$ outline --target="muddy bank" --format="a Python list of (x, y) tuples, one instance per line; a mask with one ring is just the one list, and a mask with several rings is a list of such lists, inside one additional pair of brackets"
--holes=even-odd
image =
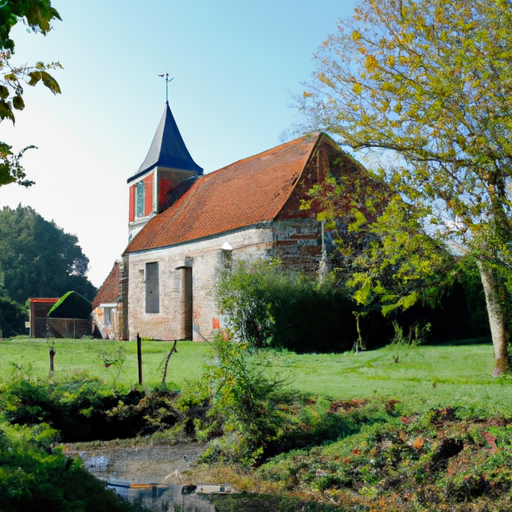
[[(139, 500), (150, 510), (161, 512), (236, 512), (275, 512), (280, 510), (312, 512), (332, 510), (319, 504), (302, 502), (298, 499), (274, 496), (217, 493), (212, 488), (219, 485), (208, 486), (193, 480), (193, 465), (206, 448), (205, 444), (197, 443), (177, 444), (139, 445), (126, 447), (108, 443), (99, 448), (93, 447), (88, 448), (87, 443), (75, 446), (67, 445), (64, 451), (71, 456), (79, 456), (88, 470), (97, 477), (117, 485), (112, 486), (117, 493), (131, 500)], [(187, 490), (183, 491), (183, 487), (194, 483), (198, 488), (190, 495)], [(130, 484), (155, 484), (150, 486), (141, 485), (130, 488)], [(218, 481), (209, 484), (230, 484)], [(215, 493), (205, 495), (200, 492), (211, 492)]]
[(86, 469), (100, 479), (107, 480), (113, 479), (139, 483), (174, 484), (185, 483), (183, 475), (205, 450), (206, 445), (201, 443), (144, 445), (128, 447), (108, 446), (88, 449), (87, 446), (81, 445), (78, 449), (71, 445), (66, 445), (65, 452), (71, 456), (79, 456), (82, 460)]
[[(78, 447), (67, 445), (64, 450), (68, 455), (81, 458), (86, 469), (97, 477), (113, 484), (109, 486), (122, 496), (132, 501), (137, 500), (143, 503), (148, 509), (169, 512), (185, 511), (206, 512), (215, 512), (215, 506), (196, 494), (188, 495), (182, 492), (183, 484), (189, 482), (185, 480), (184, 474), (205, 450), (206, 445), (200, 443), (143, 445), (127, 447), (111, 446), (107, 444), (100, 448), (89, 448), (82, 444)], [(157, 484), (152, 486), (144, 486), (144, 484)]]

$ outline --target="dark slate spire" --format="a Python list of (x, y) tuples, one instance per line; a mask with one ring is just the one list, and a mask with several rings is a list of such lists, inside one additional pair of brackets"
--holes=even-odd
[(203, 174), (203, 169), (195, 163), (187, 149), (178, 128), (169, 106), (168, 102), (166, 102), (164, 112), (147, 155), (144, 161), (136, 174), (129, 179), (128, 182), (132, 181), (155, 167), (162, 167), (195, 172), (198, 174)]

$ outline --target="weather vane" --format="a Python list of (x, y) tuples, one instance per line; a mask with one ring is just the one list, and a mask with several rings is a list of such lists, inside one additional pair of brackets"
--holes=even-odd
[(161, 77), (165, 77), (166, 87), (166, 102), (168, 102), (168, 85), (174, 78), (174, 77), (169, 79), (169, 74), (167, 73), (165, 74), (161, 74), (157, 76)]

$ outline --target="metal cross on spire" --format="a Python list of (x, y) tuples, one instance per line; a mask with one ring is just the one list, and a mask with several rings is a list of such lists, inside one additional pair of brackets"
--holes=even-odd
[(168, 73), (157, 75), (160, 77), (165, 77), (166, 87), (166, 102), (168, 102), (168, 85), (174, 78), (174, 77), (169, 79), (169, 74)]

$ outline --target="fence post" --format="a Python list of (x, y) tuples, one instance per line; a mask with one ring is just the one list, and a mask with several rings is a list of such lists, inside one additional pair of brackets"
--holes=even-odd
[(54, 357), (56, 353), (53, 343), (52, 343), (50, 347), (49, 354), (50, 370), (49, 374), (50, 380), (53, 380), (54, 376)]
[(142, 359), (141, 342), (141, 338), (138, 332), (137, 335), (137, 348), (138, 368), (138, 379), (139, 385), (142, 385)]

